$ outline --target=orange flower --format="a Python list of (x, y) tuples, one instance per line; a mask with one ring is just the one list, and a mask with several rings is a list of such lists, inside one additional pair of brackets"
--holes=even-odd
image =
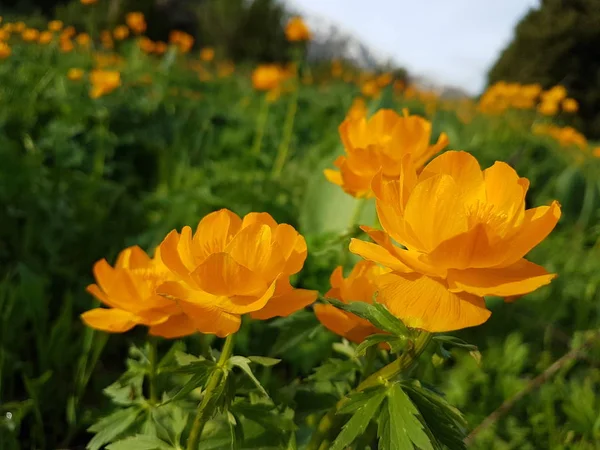
[(14, 31), (18, 33), (22, 33), (26, 28), (26, 24), (24, 22), (20, 21), (15, 23), (14, 24)]
[(86, 48), (90, 46), (91, 40), (90, 36), (86, 33), (80, 33), (75, 39), (78, 44), (79, 45)]
[(156, 54), (161, 55), (165, 53), (167, 49), (167, 45), (166, 43), (161, 41), (157, 41), (156, 43), (155, 41), (154, 51)]
[(181, 53), (188, 53), (192, 47), (194, 42), (194, 38), (190, 34), (177, 30), (172, 30), (169, 36), (169, 43), (176, 45)]
[(121, 83), (120, 73), (117, 71), (108, 71), (95, 69), (90, 72), (90, 81), (92, 86), (89, 94), (91, 98), (98, 98), (115, 90)]
[(592, 153), (594, 156), (600, 158), (600, 147), (595, 147), (594, 149), (593, 147)]
[(166, 237), (160, 246), (160, 251), (163, 262), (171, 271), (178, 281), (164, 283), (159, 289), (160, 293), (176, 300), (200, 331), (225, 336), (238, 330), (242, 314), (250, 313), (252, 317), (263, 320), (277, 316), (286, 316), (314, 302), (317, 292), (292, 288), (288, 278), (302, 269), (307, 252), (305, 240), (294, 228), (286, 224), (277, 224), (267, 213), (249, 213), (243, 220), (229, 210), (224, 209), (208, 215), (201, 220), (194, 235), (190, 227), (184, 227), (181, 234), (174, 230)]
[(11, 49), (8, 44), (5, 43), (0, 41), (0, 59), (5, 59), (9, 57), (11, 53)]
[(272, 64), (259, 65), (253, 72), (252, 77), (252, 82), (255, 89), (262, 91), (271, 91), (279, 87), (285, 76), (284, 71), (279, 66)]
[(99, 0), (80, 0), (81, 3), (85, 5), (90, 5), (95, 3)]
[(371, 180), (381, 169), (386, 179), (398, 178), (403, 156), (408, 153), (412, 154), (416, 167), (420, 168), (434, 155), (448, 145), (448, 138), (443, 132), (435, 145), (430, 145), (431, 133), (431, 123), (422, 117), (411, 115), (405, 109), (403, 117), (391, 110), (380, 110), (369, 119), (365, 117), (353, 118), (349, 117), (338, 127), (347, 156), (339, 156), (334, 163), (341, 171), (325, 170), (325, 175), (329, 181), (342, 187), (344, 191), (355, 197), (372, 197)]
[(577, 112), (579, 108), (579, 104), (578, 103), (575, 99), (571, 98), (565, 98), (562, 102), (562, 110), (568, 113), (573, 113)]
[(71, 68), (67, 73), (67, 78), (72, 81), (77, 81), (81, 80), (84, 74), (84, 71), (80, 68)]
[[(377, 244), (352, 239), (350, 250), (368, 260), (379, 263), (394, 271), (379, 278), (379, 300), (409, 326), (433, 332), (449, 331), (477, 325), (486, 321), (491, 313), (485, 307), (484, 296), (514, 297), (529, 293), (550, 282), (555, 276), (539, 266), (524, 259), (525, 255), (551, 232), (560, 217), (559, 203), (525, 210), (525, 197), (530, 181), (520, 177), (507, 163), (499, 162), (483, 172), (474, 157), (467, 152), (449, 151), (432, 160), (418, 176), (409, 154), (404, 157), (400, 177), (390, 181), (379, 175), (373, 180), (378, 216), (384, 231), (362, 227)], [(401, 248), (393, 244), (392, 239), (405, 247)]]
[(138, 44), (141, 50), (145, 52), (146, 53), (153, 53), (155, 50), (155, 43), (150, 39), (144, 36), (138, 40)]
[(147, 26), (144, 15), (140, 12), (131, 12), (126, 15), (126, 23), (129, 28), (136, 34), (143, 34), (146, 30)]
[(149, 334), (169, 338), (176, 338), (192, 334), (196, 332), (192, 323), (174, 302), (156, 294), (157, 287), (171, 279), (170, 271), (163, 265), (157, 251), (155, 257), (150, 259), (146, 253), (135, 245), (124, 250), (119, 255), (114, 268), (104, 259), (97, 262), (94, 267), (95, 284), (88, 286), (87, 290), (109, 308), (96, 308), (82, 314), (81, 318), (90, 327), (104, 331), (120, 333), (127, 331), (138, 325), (149, 325)]
[(378, 97), (380, 93), (380, 88), (376, 80), (367, 80), (362, 84), (361, 89), (361, 93), (366, 97), (372, 97), (370, 98)]
[(559, 104), (557, 101), (550, 99), (544, 99), (538, 106), (537, 110), (542, 114), (548, 116), (552, 116), (557, 114), (559, 110)]
[(120, 25), (114, 28), (113, 35), (116, 40), (122, 40), (126, 39), (129, 35), (129, 28), (124, 25)]
[(366, 118), (367, 114), (367, 109), (365, 101), (362, 97), (358, 97), (354, 99), (349, 111), (348, 112), (347, 117), (351, 120), (360, 120)]
[(107, 30), (103, 30), (100, 34), (100, 38), (102, 43), (102, 46), (106, 49), (113, 49), (114, 47), (114, 43), (111, 32)]
[(36, 29), (30, 28), (26, 28), (22, 33), (22, 37), (24, 41), (29, 42), (37, 41), (39, 37), (40, 32)]
[(206, 47), (201, 49), (200, 54), (200, 58), (202, 61), (209, 62), (213, 60), (215, 56), (215, 52), (213, 48), (210, 47)]
[(74, 47), (74, 46), (71, 40), (67, 39), (61, 39), (60, 42), (60, 48), (61, 52), (66, 53), (73, 51)]
[(311, 35), (310, 31), (305, 23), (301, 17), (296, 16), (291, 18), (288, 22), (286, 26), (285, 32), (288, 40), (294, 42), (303, 41), (307, 41), (311, 39)]
[[(325, 294), (326, 298), (337, 299), (345, 303), (357, 301), (372, 303), (373, 297), (377, 290), (376, 280), (379, 276), (390, 271), (368, 261), (359, 261), (352, 270), (348, 278), (344, 279), (342, 266), (337, 267), (330, 277), (331, 289)], [(333, 332), (355, 343), (360, 343), (367, 337), (373, 334), (385, 332), (375, 327), (368, 321), (348, 312), (338, 309), (331, 305), (317, 304), (314, 308), (315, 315), (324, 326)]]
[(71, 26), (67, 26), (61, 33), (60, 38), (63, 39), (69, 39), (75, 36), (76, 32), (75, 28)]
[(63, 22), (59, 20), (53, 20), (48, 23), (48, 30), (51, 31), (55, 32), (60, 31), (63, 27)]
[(43, 45), (48, 44), (48, 43), (52, 42), (53, 36), (52, 32), (48, 31), (44, 31), (39, 34), (38, 42)]

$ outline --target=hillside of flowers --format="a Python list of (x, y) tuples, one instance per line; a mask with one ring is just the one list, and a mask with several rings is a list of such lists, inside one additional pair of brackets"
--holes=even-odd
[(134, 10), (112, 29), (83, 31), (56, 19), (41, 25), (5, 18), (0, 23), (0, 365), (0, 449), (179, 450), (242, 449), (366, 450), (457, 449), (596, 449), (600, 439), (600, 147), (576, 129), (578, 104), (564, 87), (500, 82), (492, 85), (478, 98), (446, 98), (385, 71), (364, 71), (341, 59), (310, 66), (304, 55), (312, 33), (300, 16), (283, 24), (292, 49), (288, 63), (233, 63), (213, 47), (200, 47), (189, 33), (174, 29), (165, 42), (149, 39), (145, 15)]

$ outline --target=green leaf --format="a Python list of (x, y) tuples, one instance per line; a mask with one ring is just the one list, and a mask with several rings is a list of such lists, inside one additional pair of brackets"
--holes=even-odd
[(126, 409), (121, 409), (108, 416), (103, 418), (88, 428), (88, 431), (95, 433), (95, 436), (91, 439), (86, 448), (89, 450), (98, 450), (105, 445), (117, 438), (129, 428), (136, 420), (142, 411), (139, 407), (131, 407)]
[(373, 346), (378, 345), (383, 342), (387, 342), (390, 346), (392, 351), (396, 354), (405, 348), (408, 341), (405, 337), (396, 336), (389, 334), (374, 334), (369, 336), (362, 342), (357, 346), (355, 352), (356, 356), (360, 356), (365, 353), (367, 349)]
[(116, 442), (107, 446), (106, 450), (170, 450), (174, 448), (165, 442), (156, 437), (144, 435), (137, 435)]
[(418, 448), (424, 450), (433, 450), (433, 446), (427, 434), (424, 429), (424, 426), (418, 418), (419, 411), (418, 410), (404, 391), (399, 383), (395, 383), (389, 388), (387, 396), (388, 398), (387, 404), (388, 404), (390, 435), (391, 442), (404, 441), (407, 439)]
[(161, 402), (161, 406), (165, 405), (171, 402), (179, 400), (185, 397), (192, 391), (197, 388), (205, 385), (208, 379), (214, 370), (220, 370), (213, 364), (212, 368), (207, 366), (205, 371), (199, 371), (189, 379), (177, 393), (172, 397), (162, 403)]
[(316, 368), (314, 373), (308, 377), (309, 380), (322, 381), (348, 381), (349, 379), (359, 368), (355, 360), (343, 360), (332, 358), (322, 365)]
[(435, 393), (422, 387), (417, 381), (411, 384), (403, 383), (403, 388), (418, 409), (425, 423), (436, 440), (451, 450), (464, 450), (466, 447), (463, 441), (466, 436), (467, 425), (465, 420), (459, 411), (450, 405), (441, 397)]
[(212, 371), (217, 364), (213, 362), (208, 360), (199, 360), (190, 363), (186, 365), (180, 367), (174, 370), (177, 373), (182, 373), (196, 375), (204, 373), (208, 371)]
[(345, 398), (346, 399), (342, 405), (337, 411), (337, 414), (349, 414), (353, 413), (358, 409), (363, 406), (366, 401), (383, 391), (383, 386), (379, 386), (367, 389), (363, 391), (351, 394)]
[(290, 349), (295, 347), (309, 339), (317, 331), (323, 327), (313, 313), (301, 311), (290, 316), (274, 320), (269, 326), (279, 329), (279, 334), (270, 353), (272, 355), (280, 355), (285, 353)]
[(379, 392), (364, 403), (362, 407), (358, 408), (354, 414), (344, 426), (341, 432), (337, 437), (330, 450), (343, 450), (348, 446), (359, 436), (363, 434), (371, 420), (374, 416), (383, 400), (385, 397), (385, 392)]
[(240, 422), (231, 411), (227, 411), (227, 422), (228, 422), (231, 440), (230, 450), (237, 450), (241, 448), (244, 438), (243, 434), (243, 430)]
[(453, 336), (441, 335), (433, 336), (433, 340), (448, 345), (448, 346), (462, 348), (469, 351), (477, 351), (478, 347), (474, 345), (468, 343), (458, 338)]
[(263, 394), (268, 397), (268, 394), (253, 373), (249, 365), (251, 360), (245, 357), (241, 356), (232, 356), (228, 361), (229, 366), (232, 367), (236, 366), (243, 370), (246, 374), (254, 383)]
[(259, 364), (263, 366), (268, 367), (273, 366), (277, 364), (282, 360), (280, 359), (267, 357), (259, 356), (249, 356), (248, 358), (251, 362)]
[(335, 299), (324, 299), (329, 303), (338, 308), (351, 313), (355, 315), (371, 322), (374, 326), (395, 336), (402, 337), (408, 337), (410, 334), (405, 325), (397, 318), (390, 313), (383, 305), (376, 303), (371, 304), (364, 302), (358, 302), (344, 303)]

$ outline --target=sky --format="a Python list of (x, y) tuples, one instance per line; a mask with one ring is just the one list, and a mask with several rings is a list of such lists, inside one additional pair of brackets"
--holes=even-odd
[(529, 9), (538, 5), (540, 0), (285, 0), (289, 5), (300, 13), (325, 18), (356, 37), (382, 56), (391, 57), (398, 65), (406, 67), (411, 74), (423, 76), (436, 83), (459, 87), (474, 95), (484, 88), (486, 72), (506, 45), (510, 42), (514, 27)]

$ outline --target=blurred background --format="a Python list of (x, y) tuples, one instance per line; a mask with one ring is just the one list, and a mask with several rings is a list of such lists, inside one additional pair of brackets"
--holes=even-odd
[[(367, 114), (381, 108), (407, 109), (432, 121), (434, 138), (445, 131), (453, 148), (471, 151), (485, 168), (497, 160), (507, 161), (532, 182), (527, 205), (537, 206), (558, 198), (564, 211), (557, 231), (533, 252), (532, 260), (561, 275), (551, 285), (510, 305), (491, 299), (492, 318), (483, 326), (460, 334), (480, 347), (482, 360), (458, 353), (422, 374), (464, 412), (473, 428), (485, 421), (506, 400), (523, 395), (471, 437), (472, 449), (598, 449), (600, 440), (600, 354), (596, 349), (561, 362), (551, 376), (541, 376), (600, 324), (600, 147), (600, 0), (419, 0), (0, 0), (0, 362), (0, 448), (79, 449), (89, 443), (89, 425), (110, 411), (112, 390), (103, 391), (124, 371), (128, 345), (143, 342), (146, 330), (133, 330), (123, 339), (84, 328), (78, 316), (96, 303), (85, 291), (94, 261), (105, 257), (111, 262), (122, 247), (137, 244), (150, 251), (170, 229), (194, 224), (205, 214), (225, 206), (239, 214), (268, 210), (277, 221), (293, 224), (308, 238), (309, 259), (296, 285), (326, 292), (330, 273), (341, 255), (329, 243), (347, 238), (348, 224), (353, 225), (354, 200), (326, 181), (322, 173), (342, 151), (337, 128), (348, 114)], [(332, 354), (333, 337), (307, 312), (281, 322), (244, 324), (239, 341), (240, 353), (270, 354), (282, 358), (268, 388), (276, 391), (292, 378), (303, 377)], [(290, 17), (301, 15), (312, 34), (308, 40), (290, 41), (285, 30)], [(275, 65), (275, 79), (260, 83), (252, 74), (265, 63)], [(184, 341), (191, 353), (201, 344), (190, 337)], [(358, 218), (372, 224), (373, 207)], [(159, 349), (165, 353), (172, 345), (164, 340)]]

